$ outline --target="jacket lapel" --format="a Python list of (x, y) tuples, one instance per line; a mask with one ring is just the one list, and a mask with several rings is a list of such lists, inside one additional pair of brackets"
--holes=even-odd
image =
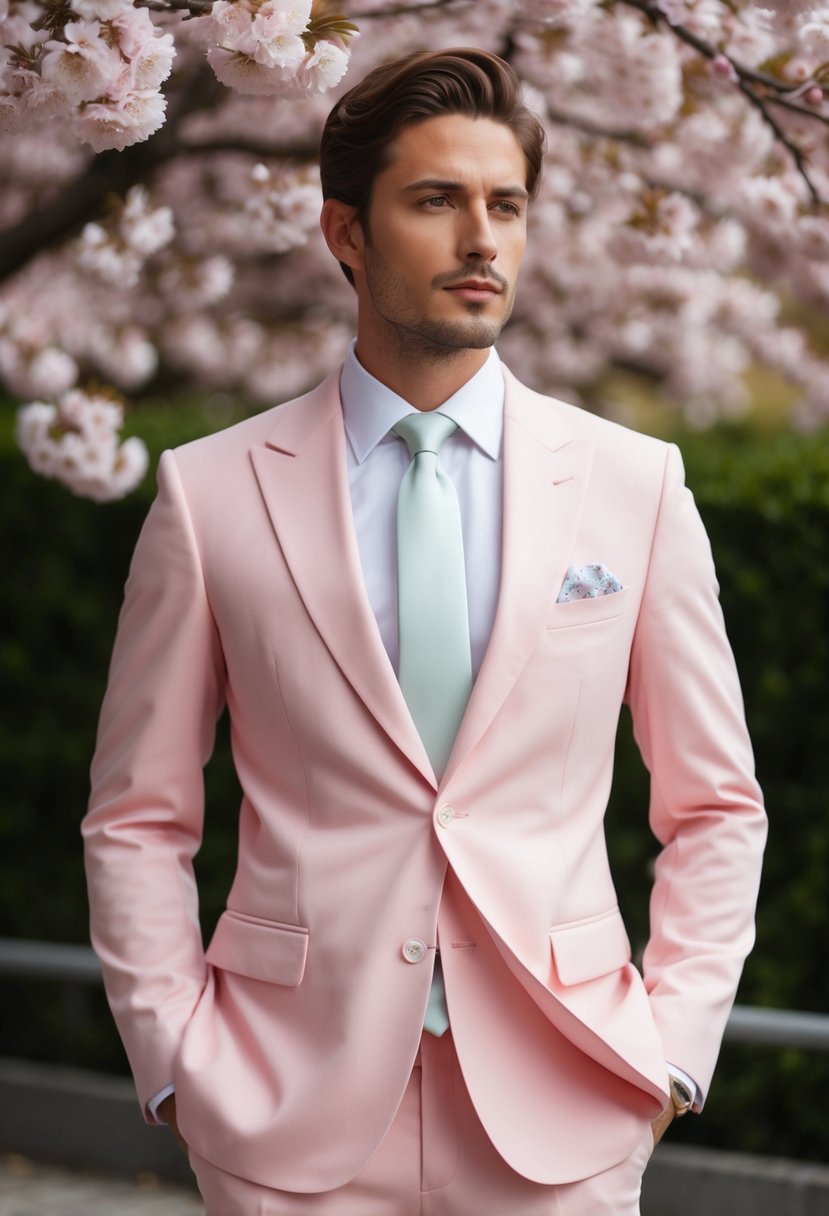
[(501, 583), (491, 638), (444, 776), (446, 782), (475, 747), (495, 717), (525, 665), (542, 632), (565, 575), (580, 518), (593, 452), (592, 441), (578, 433), (564, 408), (522, 386), (505, 368), (506, 389), (504, 443), (504, 502)]
[(337, 370), (309, 395), (277, 408), (275, 424), (265, 446), (251, 449), (251, 458), (276, 537), (307, 610), (336, 663), (387, 734), (433, 787), (437, 784), (426, 751), (410, 715), (377, 626), (366, 592), (354, 526), (347, 476), (345, 444)]

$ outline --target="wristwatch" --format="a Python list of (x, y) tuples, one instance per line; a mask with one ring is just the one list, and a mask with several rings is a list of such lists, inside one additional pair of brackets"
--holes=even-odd
[(693, 1097), (686, 1084), (675, 1076), (669, 1073), (669, 1090), (675, 1113), (675, 1117), (680, 1117), (684, 1115), (692, 1108)]

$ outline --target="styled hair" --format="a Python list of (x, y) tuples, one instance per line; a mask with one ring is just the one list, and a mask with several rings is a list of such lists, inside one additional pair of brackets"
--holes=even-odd
[[(392, 142), (403, 128), (438, 116), (458, 114), (501, 122), (513, 132), (525, 155), (527, 166), (526, 186), (531, 199), (538, 190), (546, 137), (539, 121), (522, 100), (520, 81), (509, 64), (494, 54), (475, 48), (454, 48), (439, 52), (419, 52), (377, 67), (338, 101), (327, 118), (321, 139), (320, 162), (323, 198), (333, 198), (356, 208), (357, 217), (366, 232), (374, 179), (390, 163)], [(354, 282), (350, 268), (340, 263), (348, 280)]]

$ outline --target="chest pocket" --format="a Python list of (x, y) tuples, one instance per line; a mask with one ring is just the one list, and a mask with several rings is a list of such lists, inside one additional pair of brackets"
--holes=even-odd
[(631, 599), (630, 588), (625, 587), (620, 591), (600, 596), (556, 603), (552, 607), (546, 623), (546, 628), (550, 630), (555, 629), (577, 627), (613, 619), (622, 615), (631, 608)]

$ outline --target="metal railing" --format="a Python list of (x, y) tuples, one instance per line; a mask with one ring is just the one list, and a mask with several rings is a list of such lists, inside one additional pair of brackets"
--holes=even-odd
[[(100, 964), (92, 949), (86, 946), (18, 939), (0, 938), (0, 976), (43, 979), (82, 985), (100, 985), (102, 981)], [(726, 1031), (728, 1041), (825, 1051), (829, 1050), (829, 1014), (824, 1014), (737, 1005), (733, 1008)]]

